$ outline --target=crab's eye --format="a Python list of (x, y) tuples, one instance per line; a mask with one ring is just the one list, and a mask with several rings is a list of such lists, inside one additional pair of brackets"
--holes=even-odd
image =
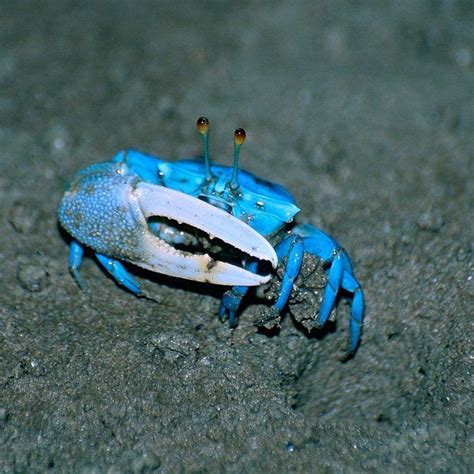
[(197, 120), (196, 124), (198, 131), (203, 137), (204, 154), (205, 164), (205, 177), (208, 182), (212, 179), (211, 167), (209, 153), (209, 120), (205, 117), (201, 117)]
[(244, 129), (239, 128), (234, 131), (234, 155), (233, 174), (230, 183), (230, 187), (235, 190), (239, 187), (238, 178), (238, 167), (240, 151), (240, 147), (244, 142), (246, 137), (246, 133)]
[(234, 142), (235, 144), (240, 146), (241, 145), (244, 143), (246, 137), (246, 133), (244, 129), (243, 128), (239, 128), (235, 130), (234, 135)]
[(201, 135), (203, 135), (207, 133), (209, 129), (209, 120), (205, 117), (201, 117), (197, 120), (196, 125), (198, 130)]

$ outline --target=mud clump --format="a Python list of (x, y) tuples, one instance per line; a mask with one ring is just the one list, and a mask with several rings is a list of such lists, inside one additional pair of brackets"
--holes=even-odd
[[(323, 267), (323, 261), (313, 255), (305, 254), (300, 272), (293, 285), (293, 289), (287, 305), (287, 309), (295, 323), (303, 328), (308, 333), (320, 328), (318, 321), (319, 312), (328, 278)], [(267, 287), (266, 287), (258, 294), (272, 304), (272, 306), (261, 306), (257, 311), (257, 317), (255, 323), (258, 327), (268, 330), (273, 330), (279, 327), (283, 316), (286, 312), (279, 313), (273, 306), (279, 295), (284, 273), (285, 262), (278, 268), (275, 276)], [(334, 308), (331, 313), (329, 320), (334, 321), (336, 317), (336, 309)]]

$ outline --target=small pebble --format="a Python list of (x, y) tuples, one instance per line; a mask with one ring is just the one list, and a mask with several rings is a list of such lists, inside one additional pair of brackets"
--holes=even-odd
[(417, 224), (418, 228), (422, 230), (427, 230), (435, 233), (439, 232), (443, 225), (444, 225), (444, 221), (443, 217), (439, 211), (435, 210), (427, 210), (420, 215), (418, 219)]
[(161, 461), (155, 454), (151, 453), (145, 453), (135, 459), (132, 463), (132, 472), (135, 474), (143, 474), (155, 472), (161, 465)]
[(20, 264), (17, 275), (20, 285), (26, 290), (34, 293), (43, 291), (47, 287), (49, 283), (49, 274), (45, 268), (37, 265), (31, 264)]
[(70, 145), (71, 140), (70, 135), (67, 129), (63, 126), (58, 124), (59, 125), (52, 126), (46, 133), (46, 140), (48, 141), (51, 152), (58, 152), (56, 153), (67, 151)]
[(469, 67), (471, 63), (472, 58), (469, 49), (465, 48), (459, 48), (455, 53), (455, 59), (458, 65), (464, 67)]
[(19, 201), (14, 203), (10, 210), (8, 220), (16, 232), (26, 234), (31, 232), (36, 225), (39, 217), (39, 211), (33, 202), (27, 201)]

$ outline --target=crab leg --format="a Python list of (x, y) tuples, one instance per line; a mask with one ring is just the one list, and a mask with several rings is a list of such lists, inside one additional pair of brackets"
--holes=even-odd
[(329, 260), (330, 268), (328, 275), (328, 281), (324, 291), (323, 299), (319, 314), (319, 324), (323, 327), (329, 317), (334, 305), (336, 298), (341, 286), (344, 269), (344, 263), (342, 257), (343, 250), (337, 249), (333, 251), (335, 254), (332, 260)]
[(355, 353), (360, 340), (363, 323), (364, 307), (364, 296), (362, 288), (356, 279), (346, 270), (343, 277), (342, 286), (345, 290), (354, 294), (351, 306), (351, 314), (349, 331), (350, 337), (350, 344), (349, 353)]
[(139, 296), (144, 294), (139, 283), (130, 275), (122, 264), (117, 260), (115, 260), (98, 253), (96, 253), (96, 257), (105, 270), (111, 274), (119, 284), (123, 286), (133, 293)]
[(282, 261), (284, 257), (287, 257), (287, 262), (281, 286), (280, 294), (274, 306), (279, 314), (282, 311), (288, 300), (293, 290), (293, 284), (300, 271), (303, 260), (305, 250), (303, 240), (299, 235), (292, 235), (278, 244), (276, 248), (277, 255)]
[[(224, 293), (221, 303), (219, 307), (219, 316), (223, 321), (228, 315), (229, 323), (229, 327), (235, 327), (237, 323), (237, 312), (241, 304), (242, 300), (245, 296), (250, 287), (246, 286), (234, 286), (229, 290)], [(256, 261), (250, 263), (245, 266), (250, 271), (256, 271), (257, 267)]]
[[(362, 289), (359, 283), (352, 273), (352, 264), (347, 254), (336, 241), (319, 229), (308, 225), (294, 227), (292, 235), (277, 245), (277, 253), (280, 258), (287, 256), (287, 262), (280, 297), (275, 305), (279, 311), (289, 298), (288, 284), (293, 282), (291, 277), (298, 274), (301, 257), (301, 250), (292, 255), (293, 248), (290, 244), (291, 238), (295, 236), (301, 239), (304, 247), (304, 252), (317, 256), (330, 267), (327, 270), (328, 278), (319, 312), (319, 316), (316, 321), (319, 326), (323, 326), (327, 321), (334, 306), (336, 299), (341, 288), (352, 294), (351, 313), (349, 329), (349, 355), (353, 355), (357, 349), (361, 336), (364, 312), (364, 297)], [(285, 281), (287, 281), (287, 286), (285, 289)]]
[(84, 253), (84, 249), (82, 245), (77, 242), (76, 240), (72, 240), (70, 247), (69, 262), (69, 270), (71, 274), (80, 288), (83, 289), (83, 284), (82, 279), (79, 272), (79, 269), (82, 263)]

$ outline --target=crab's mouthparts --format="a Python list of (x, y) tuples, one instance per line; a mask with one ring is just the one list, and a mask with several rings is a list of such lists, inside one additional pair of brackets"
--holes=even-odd
[[(172, 220), (206, 233), (211, 241), (215, 238), (238, 251), (260, 260), (270, 262), (275, 269), (279, 260), (270, 242), (249, 226), (225, 211), (193, 197), (172, 189), (144, 182), (138, 182), (133, 193), (136, 200), (134, 205), (138, 207), (145, 219), (156, 217)], [(145, 268), (165, 274), (191, 280), (231, 286), (257, 286), (269, 281), (271, 275), (261, 275), (250, 272), (238, 266), (217, 259), (206, 253), (198, 255), (175, 248), (149, 231), (143, 240), (144, 249), (148, 255), (147, 261), (139, 264)]]

